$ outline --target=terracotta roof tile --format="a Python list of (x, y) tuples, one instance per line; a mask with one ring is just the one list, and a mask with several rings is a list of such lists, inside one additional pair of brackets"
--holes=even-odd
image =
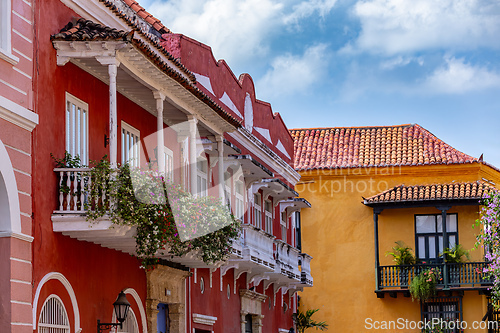
[(477, 159), (460, 152), (442, 141), (425, 129), (416, 124), (406, 125), (375, 127), (350, 127), (306, 129), (295, 129), (289, 130), (294, 138), (295, 164), (295, 169), (299, 170), (316, 169), (351, 168), (377, 166), (448, 164), (475, 163)]
[(133, 36), (133, 31), (129, 32), (112, 28), (81, 18), (75, 21), (70, 22), (58, 33), (50, 37), (53, 40), (73, 40), (84, 41), (107, 40), (116, 40), (131, 41)]
[(480, 200), (484, 194), (493, 191), (498, 191), (494, 186), (482, 181), (473, 181), (475, 182), (452, 183), (441, 184), (421, 185), (410, 186), (400, 185), (373, 196), (365, 199), (365, 204), (374, 203), (410, 202), (420, 201), (443, 200), (475, 199)]
[(163, 25), (160, 20), (156, 18), (148, 12), (134, 0), (123, 0), (125, 4), (126, 4), (133, 10), (137, 13), (137, 15), (144, 19), (153, 26), (156, 30), (162, 34), (164, 33), (168, 33), (171, 31)]

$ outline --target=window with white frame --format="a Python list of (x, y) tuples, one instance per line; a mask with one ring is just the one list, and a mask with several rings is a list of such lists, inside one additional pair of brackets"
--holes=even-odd
[(88, 165), (89, 153), (88, 122), (89, 124), (88, 104), (66, 92), (66, 109), (65, 113), (66, 123), (66, 151), (73, 157), (79, 156), (82, 165)]
[(286, 213), (286, 211), (285, 211), (281, 213), (281, 239), (285, 242), (287, 242), (287, 227), (288, 221)]
[(3, 59), (12, 64), (16, 64), (20, 59), (12, 54), (11, 35), (12, 31), (11, 20), (11, 15), (12, 11), (11, 4), (12, 0), (0, 0), (0, 59)]
[(208, 162), (205, 156), (201, 156), (197, 158), (197, 194), (201, 196), (205, 196), (207, 195), (208, 183)]
[(171, 181), (173, 181), (174, 173), (174, 166), (173, 151), (166, 147), (164, 147), (164, 158), (165, 174), (165, 178)]
[(266, 200), (264, 205), (265, 211), (265, 231), (270, 234), (273, 234), (273, 230), (272, 229), (273, 225), (272, 220), (273, 222), (273, 217), (272, 204), (271, 200)]
[(127, 122), (121, 121), (121, 143), (122, 165), (127, 163), (132, 167), (140, 167), (140, 131), (126, 123)]
[(254, 212), (253, 216), (254, 220), (254, 226), (258, 228), (262, 228), (262, 213), (261, 200), (261, 196), (259, 193), (255, 193), (254, 196)]
[[(115, 333), (139, 333), (139, 329), (136, 317), (133, 311), (129, 308), (125, 319), (123, 323), (122, 322), (122, 327), (117, 329)], [(116, 322), (116, 315), (113, 311), (113, 322)]]
[(48, 297), (44, 303), (41, 310), (38, 325), (38, 333), (70, 333), (70, 327), (67, 313), (62, 301), (58, 296), (53, 294)]
[(224, 193), (227, 205), (230, 210), (232, 209), (232, 202), (231, 183), (231, 176), (229, 172), (225, 172), (224, 175)]
[(240, 219), (243, 224), (244, 221), (244, 190), (244, 185), (243, 181), (239, 180), (234, 181), (235, 187), (235, 216)]

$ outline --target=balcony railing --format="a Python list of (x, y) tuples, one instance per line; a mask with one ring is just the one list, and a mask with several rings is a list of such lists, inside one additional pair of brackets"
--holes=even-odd
[(301, 253), (300, 255), (301, 273), (301, 283), (305, 285), (312, 286), (313, 284), (313, 278), (312, 278), (310, 265), (312, 258), (311, 256), (305, 253)]
[(299, 269), (299, 257), (300, 253), (299, 250), (289, 245), (281, 240), (275, 240), (276, 246), (275, 258), (276, 260), (276, 267), (275, 272), (280, 274), (290, 279), (300, 281), (301, 279), (301, 273)]
[[(58, 208), (55, 213), (64, 213), (68, 214), (83, 213), (85, 212), (85, 203), (87, 203), (88, 198), (88, 194), (87, 190), (90, 185), (90, 168), (55, 168), (54, 171), (59, 174), (59, 179), (58, 190), (59, 196), (58, 201)], [(103, 203), (105, 199), (105, 193), (103, 193)]]
[(274, 236), (268, 234), (264, 231), (247, 224), (242, 225), (243, 237), (243, 246), (242, 250), (243, 258), (261, 266), (275, 270), (275, 261), (273, 257), (273, 248)]
[[(399, 288), (408, 288), (412, 279), (423, 271), (427, 270), (431, 268), (436, 268), (441, 274), (442, 280), (438, 281), (437, 286), (442, 288), (467, 287), (478, 287), (487, 285), (491, 285), (491, 281), (484, 278), (483, 269), (489, 263), (483, 262), (467, 262), (463, 263), (450, 263), (407, 265), (378, 266), (378, 289)], [(447, 285), (444, 284), (447, 280)]]

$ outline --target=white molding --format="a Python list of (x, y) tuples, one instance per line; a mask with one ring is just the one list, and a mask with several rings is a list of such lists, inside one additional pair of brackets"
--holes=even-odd
[(57, 299), (60, 303), (63, 309), (63, 311), (67, 321), (68, 321), (68, 325), (67, 328), (70, 329), (70, 324), (68, 313), (64, 304), (64, 303), (60, 297), (56, 294), (50, 294), (45, 300), (43, 305), (42, 305), (41, 309), (43, 309), (48, 301), (52, 298), (53, 298)]
[(5, 238), (10, 237), (14, 238), (31, 243), (31, 241), (32, 243), (34, 238), (31, 236), (25, 234), (8, 231), (6, 232), (0, 232), (0, 238)]
[(12, 54), (12, 53), (0, 48), (0, 59), (2, 59), (15, 66), (19, 62), (19, 58)]
[(37, 306), (39, 299), (41, 290), (44, 284), (48, 281), (54, 279), (60, 281), (61, 283), (66, 289), (70, 297), (73, 309), (75, 326), (74, 332), (79, 333), (83, 330), (80, 326), (80, 317), (78, 305), (75, 293), (70, 283), (62, 273), (56, 272), (50, 272), (45, 275), (40, 281), (36, 290), (34, 299), (33, 304), (32, 316), (33, 324), (33, 330), (37, 330), (36, 312), (37, 314)]
[(195, 323), (207, 325), (209, 326), (213, 326), (217, 320), (217, 317), (216, 317), (205, 315), (194, 313), (192, 315), (193, 322)]
[(35, 113), (24, 107), (0, 95), (0, 117), (20, 127), (29, 131), (32, 131), (39, 122), (39, 116)]
[(131, 288), (126, 288), (123, 292), (132, 296), (138, 306), (141, 318), (142, 327), (143, 333), (147, 333), (147, 319), (144, 307), (141, 299), (139, 295), (135, 289)]
[[(4, 190), (5, 194), (0, 192), (0, 198), (5, 195), (2, 201), (5, 200), (8, 205), (7, 210), (3, 213), (9, 216), (3, 216), (9, 223), (2, 232), (6, 232), (12, 234), (22, 234), (21, 227), (19, 195), (16, 180), (10, 158), (2, 141), (0, 140), (0, 187), (5, 186), (5, 188), (0, 190), (0, 191)], [(0, 231), (2, 227), (0, 223)], [(4, 182), (1, 182), (2, 178)], [(0, 206), (2, 203), (0, 200)]]

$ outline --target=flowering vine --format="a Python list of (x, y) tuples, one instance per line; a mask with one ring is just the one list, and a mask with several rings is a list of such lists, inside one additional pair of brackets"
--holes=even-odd
[(485, 257), (490, 263), (482, 270), (485, 274), (484, 278), (493, 280), (493, 286), (491, 289), (491, 294), (492, 302), (497, 308), (500, 300), (500, 192), (491, 192), (486, 194), (483, 197), (480, 219), (477, 220), (475, 225), (481, 226), (480, 232), (476, 237), (476, 247), (482, 246), (485, 250)]
[(106, 215), (117, 225), (127, 225), (136, 227), (136, 253), (146, 268), (153, 268), (158, 262), (158, 254), (170, 254), (180, 256), (192, 251), (203, 261), (210, 264), (227, 259), (230, 253), (232, 242), (239, 235), (240, 226), (224, 204), (218, 199), (211, 197), (196, 197), (185, 191), (178, 185), (164, 180), (163, 175), (148, 170), (132, 169), (126, 164), (115, 169), (111, 169), (109, 162), (103, 159), (94, 165), (90, 172), (91, 183), (88, 189), (88, 197), (86, 205), (87, 212), (87, 220), (94, 221)]

